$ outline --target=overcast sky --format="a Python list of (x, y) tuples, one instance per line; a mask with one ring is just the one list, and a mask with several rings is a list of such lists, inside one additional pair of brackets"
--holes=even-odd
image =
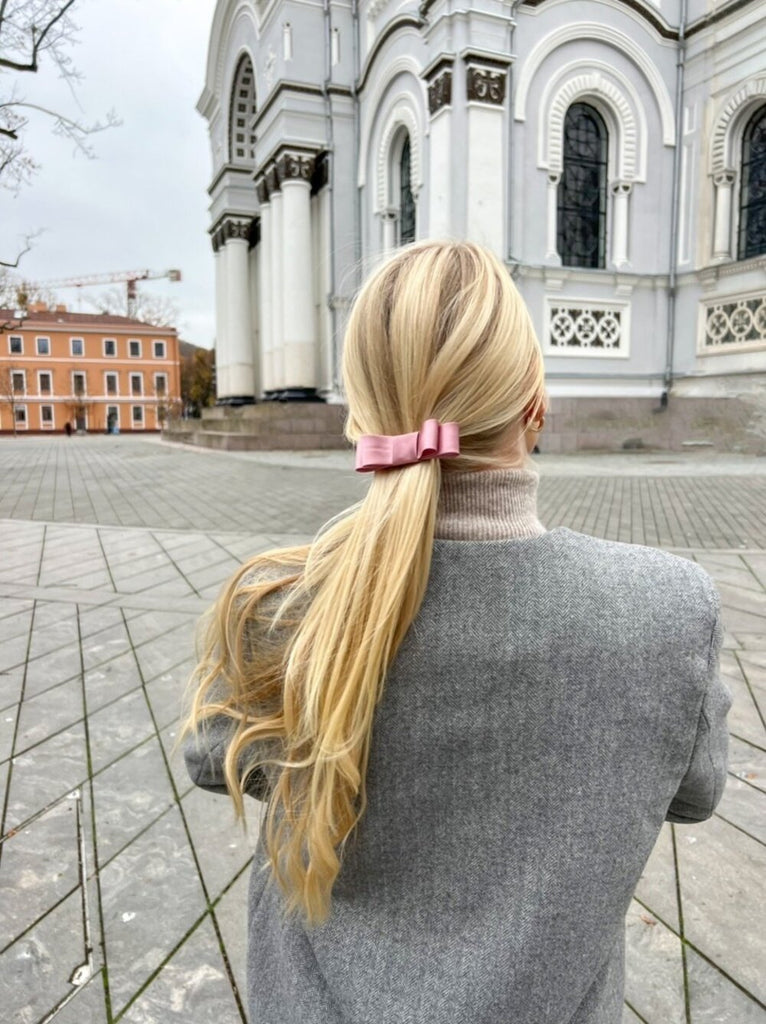
[[(208, 39), (216, 0), (77, 0), (73, 17), (80, 27), (79, 44), (72, 53), (83, 78), (73, 99), (67, 87), (51, 73), (18, 77), (26, 98), (93, 122), (113, 108), (123, 124), (91, 139), (97, 156), (93, 161), (73, 152), (72, 144), (51, 134), (49, 122), (36, 115), (28, 133), (29, 151), (43, 168), (16, 197), (0, 191), (0, 235), (4, 254), (30, 230), (44, 229), (19, 267), (25, 278), (40, 281), (96, 273), (127, 270), (180, 268), (184, 279), (179, 285), (157, 280), (138, 287), (171, 298), (180, 306), (180, 336), (209, 348), (214, 340), (214, 274), (207, 211), (211, 164), (205, 120), (195, 111), (196, 102), (203, 88)], [(59, 298), (77, 309), (76, 291), (60, 291)], [(98, 296), (104, 289), (92, 288), (83, 293)], [(83, 300), (82, 311), (93, 311)]]

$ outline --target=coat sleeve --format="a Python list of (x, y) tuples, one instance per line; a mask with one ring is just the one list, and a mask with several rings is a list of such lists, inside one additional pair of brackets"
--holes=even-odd
[[(187, 736), (183, 746), (184, 759), (189, 776), (194, 784), (208, 791), (226, 795), (228, 791), (226, 785), (224, 771), (224, 761), (228, 746), (236, 726), (234, 721), (226, 716), (221, 715), (212, 717), (200, 725), (196, 732)], [(267, 800), (271, 787), (264, 767), (259, 767), (249, 774), (245, 790), (248, 795), (260, 800)]]
[(732, 703), (731, 693), (720, 675), (720, 653), (723, 635), (719, 601), (716, 596), (716, 613), (709, 651), (706, 684), (697, 726), (696, 738), (687, 770), (666, 814), (666, 821), (682, 824), (696, 823), (708, 819), (712, 814), (722, 795), (726, 780), (728, 765), (728, 732), (725, 719)]

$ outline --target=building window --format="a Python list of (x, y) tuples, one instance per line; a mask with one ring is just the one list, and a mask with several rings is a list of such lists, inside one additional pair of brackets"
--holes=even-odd
[(141, 344), (140, 340), (130, 339), (129, 342), (129, 356), (132, 358), (141, 358)]
[(17, 427), (22, 427), (26, 428), (28, 426), (27, 415), (27, 409), (25, 405), (20, 405), (14, 407), (14, 418)]
[(9, 341), (9, 350), (10, 354), (20, 355), (23, 354), (23, 340), (22, 336), (10, 336)]
[(558, 188), (557, 246), (563, 265), (570, 266), (603, 268), (605, 264), (606, 236), (608, 134), (603, 119), (595, 108), (586, 103), (574, 103), (567, 111), (564, 124), (563, 157), (563, 169)]
[(38, 337), (36, 340), (36, 350), (38, 355), (50, 355), (50, 339), (47, 337)]
[(167, 392), (167, 375), (163, 373), (159, 373), (154, 376), (155, 386), (155, 391), (158, 396), (166, 396)]
[(411, 185), (411, 177), (410, 142), (409, 135), (405, 135), (399, 158), (399, 244), (404, 245), (414, 241), (416, 234), (416, 224), (415, 203)]
[(13, 394), (26, 394), (26, 384), (25, 371), (12, 371), (12, 376), (11, 381)]
[(80, 338), (70, 338), (71, 350), (71, 356), (84, 356), (84, 341)]
[(118, 395), (118, 375), (115, 373), (106, 373), (105, 377), (106, 389), (106, 395)]
[(154, 358), (165, 359), (165, 341), (153, 341), (153, 350)]
[(52, 390), (52, 386), (51, 373), (46, 371), (38, 374), (39, 395), (51, 394)]
[(49, 405), (42, 405), (40, 409), (41, 425), (43, 429), (48, 429), (53, 428), (54, 424), (53, 406)]
[(746, 125), (743, 137), (742, 150), (738, 252), (739, 260), (766, 253), (766, 106), (761, 106)]
[(114, 339), (107, 338), (103, 340), (104, 357), (112, 357), (116, 356), (117, 352), (116, 340)]
[(139, 426), (143, 425), (143, 406), (132, 406), (132, 421), (134, 426)]
[(80, 372), (75, 372), (72, 374), (73, 394), (76, 396), (80, 396), (86, 394), (86, 377), (84, 373)]
[(143, 393), (143, 375), (140, 373), (130, 373), (130, 394), (136, 396), (141, 396)]

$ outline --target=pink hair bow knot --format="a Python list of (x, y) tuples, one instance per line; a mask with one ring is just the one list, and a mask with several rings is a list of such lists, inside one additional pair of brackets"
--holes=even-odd
[(390, 468), (407, 465), (433, 458), (454, 457), (460, 453), (459, 440), (459, 425), (455, 422), (440, 424), (437, 419), (430, 419), (425, 421), (419, 431), (400, 435), (363, 435), (357, 442), (355, 471), (364, 472)]

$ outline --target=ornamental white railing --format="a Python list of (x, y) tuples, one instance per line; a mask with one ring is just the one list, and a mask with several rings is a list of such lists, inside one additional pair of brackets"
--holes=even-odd
[(716, 354), (736, 351), (766, 348), (766, 294), (761, 293), (720, 298), (714, 301), (707, 300), (701, 304), (698, 349), (699, 354)]
[(545, 325), (545, 351), (552, 355), (599, 357), (628, 357), (630, 334), (630, 303), (601, 302), (597, 300), (559, 299), (547, 298), (546, 302)]

